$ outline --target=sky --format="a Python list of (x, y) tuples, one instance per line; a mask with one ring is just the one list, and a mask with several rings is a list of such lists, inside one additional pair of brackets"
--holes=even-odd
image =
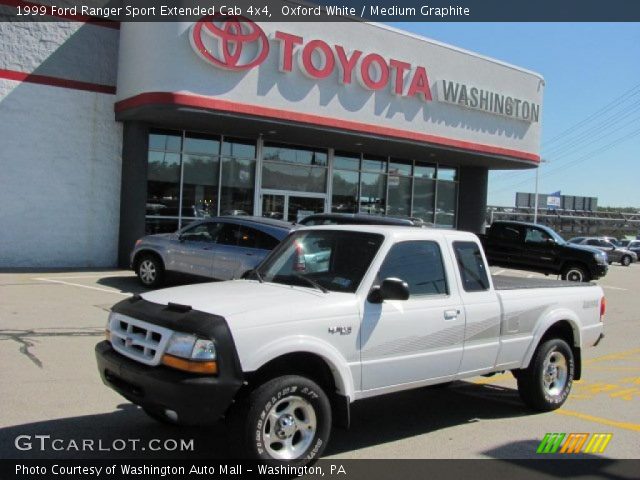
[[(560, 192), (567, 195), (598, 197), (598, 206), (627, 207), (640, 207), (640, 23), (438, 23), (414, 22), (389, 24), (395, 27), (507, 62), (542, 74), (545, 79), (542, 120), (542, 163), (539, 173), (539, 193)], [(490, 172), (488, 205), (515, 206), (515, 191), (535, 192), (535, 169), (525, 171)]]

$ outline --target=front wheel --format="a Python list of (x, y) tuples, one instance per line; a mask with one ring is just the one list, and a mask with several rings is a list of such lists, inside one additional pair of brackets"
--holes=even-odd
[(628, 267), (632, 262), (632, 260), (630, 256), (628, 255), (626, 255), (621, 258), (621, 264)]
[(236, 441), (236, 446), (250, 458), (276, 463), (286, 461), (294, 465), (305, 465), (314, 461), (324, 451), (330, 435), (332, 420), (330, 402), (322, 388), (310, 379), (294, 375), (288, 375), (275, 378), (261, 385), (248, 396), (243, 405), (237, 405), (230, 416), (230, 423), (233, 430), (232, 437)]
[(520, 396), (524, 403), (532, 409), (540, 411), (550, 411), (561, 407), (569, 395), (572, 385), (575, 371), (573, 354), (571, 349), (565, 341), (560, 339), (551, 339), (539, 345), (528, 368), (520, 371), (516, 377)]
[(576, 282), (587, 282), (590, 280), (590, 276), (586, 270), (582, 267), (577, 265), (570, 265), (567, 267), (565, 267), (562, 273), (562, 279), (564, 280)]
[(140, 282), (147, 287), (156, 287), (162, 284), (164, 273), (164, 267), (161, 260), (157, 256), (150, 254), (145, 254), (138, 260), (136, 267), (136, 273)]

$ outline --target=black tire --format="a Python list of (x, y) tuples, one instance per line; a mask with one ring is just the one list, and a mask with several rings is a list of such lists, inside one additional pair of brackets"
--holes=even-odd
[(177, 423), (171, 420), (164, 415), (161, 411), (150, 408), (145, 407), (141, 407), (144, 412), (151, 418), (156, 421), (163, 424), (175, 426)]
[[(289, 465), (306, 465), (315, 461), (323, 452), (329, 439), (332, 422), (330, 402), (323, 389), (310, 379), (295, 375), (288, 375), (272, 379), (259, 386), (238, 404), (234, 405), (228, 417), (229, 432), (235, 452), (242, 452), (243, 457), (275, 464), (279, 464), (286, 460)], [(315, 428), (307, 427), (314, 424), (313, 414), (315, 417)], [(303, 435), (308, 431), (312, 431), (307, 438)], [(291, 454), (289, 459), (285, 458), (287, 453)], [(310, 416), (309, 407), (314, 411)]]
[(136, 263), (135, 269), (138, 279), (143, 286), (151, 288), (155, 288), (159, 286), (163, 283), (165, 270), (162, 260), (156, 254), (141, 254), (137, 260)]
[(571, 348), (563, 339), (549, 339), (539, 345), (527, 369), (520, 370), (516, 378), (520, 397), (526, 405), (535, 410), (544, 412), (560, 408), (566, 400), (571, 390), (575, 371), (574, 358)]
[(587, 270), (583, 266), (579, 265), (572, 264), (567, 266), (563, 269), (561, 278), (568, 281), (583, 282), (588, 282), (591, 278)]
[(630, 256), (628, 255), (624, 255), (621, 259), (620, 263), (624, 266), (629, 267), (632, 262), (632, 260)]

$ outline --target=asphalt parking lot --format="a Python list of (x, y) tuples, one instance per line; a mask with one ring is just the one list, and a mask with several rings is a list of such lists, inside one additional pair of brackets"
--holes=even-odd
[[(109, 306), (129, 295), (143, 291), (131, 271), (97, 271), (0, 273), (0, 454), (0, 458), (84, 458), (170, 456), (175, 458), (234, 457), (227, 447), (225, 426), (221, 425), (210, 428), (180, 428), (158, 424), (100, 382), (92, 348), (103, 336)], [(510, 373), (455, 383), (448, 388), (426, 388), (364, 401), (354, 404), (351, 430), (335, 429), (325, 456), (334, 458), (532, 458), (541, 440), (547, 432), (613, 433), (612, 438), (603, 456), (613, 458), (640, 458), (640, 263), (627, 268), (613, 265), (608, 275), (597, 283), (603, 287), (608, 300), (608, 310), (605, 323), (606, 337), (598, 347), (586, 351), (583, 379), (575, 384), (569, 400), (561, 410), (544, 414), (533, 414), (520, 403), (513, 378)], [(152, 451), (143, 447), (149, 439), (170, 440), (193, 440), (193, 451)], [(42, 452), (35, 441), (30, 449), (24, 443), (16, 449), (15, 438), (21, 436), (50, 435), (62, 449), (55, 451), (49, 444)], [(95, 451), (79, 451), (68, 448), (70, 441), (95, 440)], [(137, 450), (112, 448), (116, 439), (140, 439)], [(494, 269), (494, 275), (538, 276), (530, 273)]]

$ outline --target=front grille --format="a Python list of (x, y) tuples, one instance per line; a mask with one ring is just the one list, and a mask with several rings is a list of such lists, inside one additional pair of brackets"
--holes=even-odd
[(109, 328), (111, 335), (111, 342), (114, 349), (121, 354), (139, 362), (149, 365), (156, 365), (160, 364), (162, 356), (173, 332), (169, 329), (157, 326), (141, 320), (117, 313), (111, 313), (109, 321)]

